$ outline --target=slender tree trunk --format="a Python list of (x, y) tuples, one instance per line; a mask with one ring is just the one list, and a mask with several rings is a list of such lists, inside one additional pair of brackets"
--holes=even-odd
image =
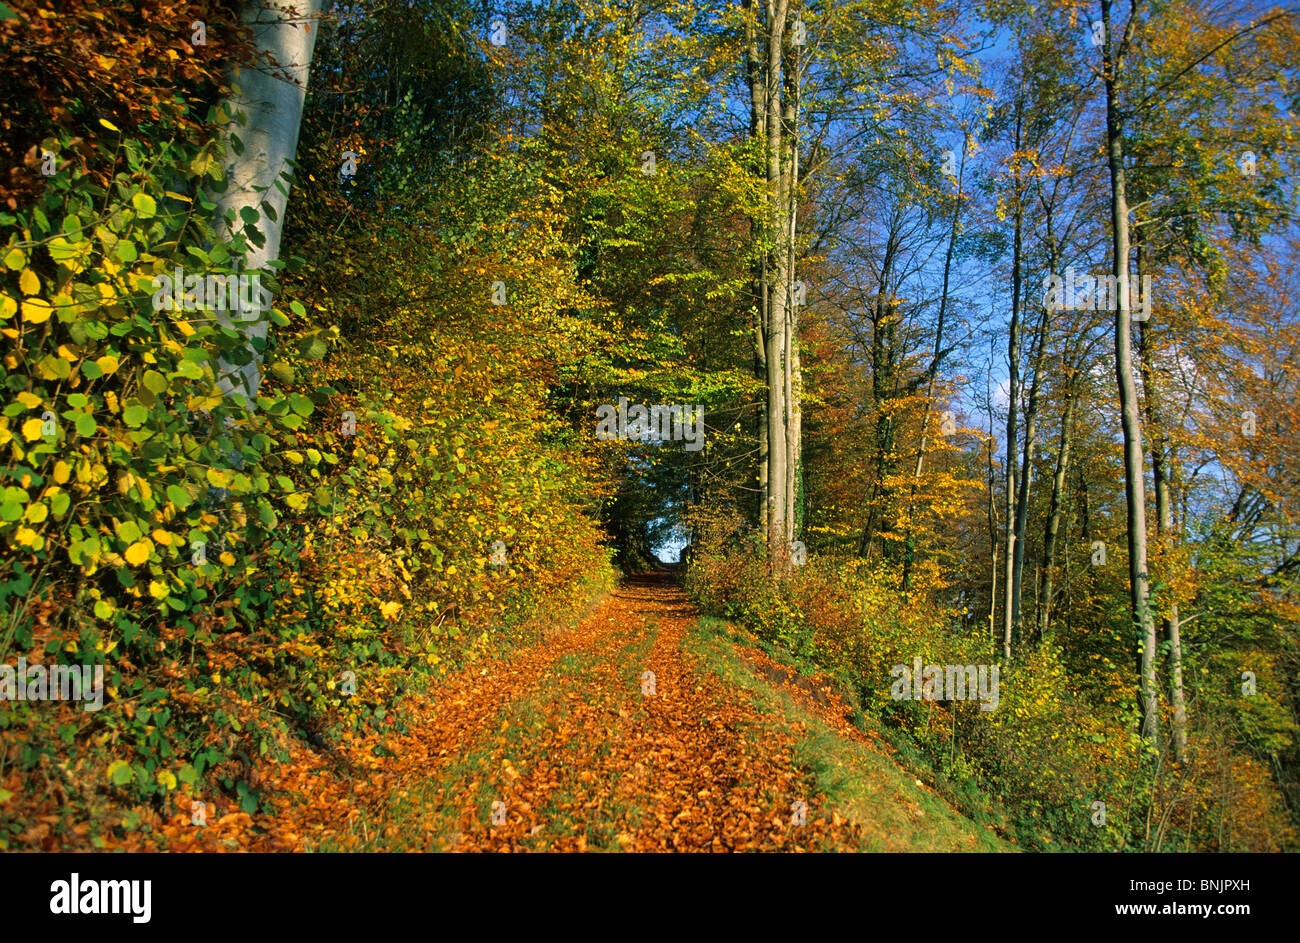
[(799, 101), (801, 90), (801, 79), (795, 47), (791, 46), (790, 58), (784, 70), (785, 94), (785, 123), (784, 134), (788, 155), (788, 171), (786, 176), (788, 236), (783, 248), (786, 254), (789, 301), (787, 311), (785, 343), (789, 362), (785, 366), (787, 413), (786, 509), (785, 522), (786, 540), (791, 541), (798, 537), (797, 522), (798, 481), (801, 467), (802, 385), (799, 345), (799, 306), (795, 302), (795, 281), (797, 257), (797, 216), (800, 166), (799, 137)]
[(1048, 637), (1054, 592), (1054, 575), (1055, 561), (1073, 434), (1073, 422), (1076, 401), (1074, 376), (1067, 379), (1065, 408), (1061, 427), (1044, 538), (1043, 563), (1043, 584), (1040, 604), (1037, 611), (1037, 635), (1040, 640)]
[[(1008, 339), (1009, 378), (1006, 455), (1004, 580), (1003, 595), (1003, 657), (1009, 660), (1011, 656), (1015, 610), (1013, 602), (1014, 593), (1015, 527), (1015, 504), (1017, 492), (1017, 419), (1019, 395), (1021, 279), (1023, 236), (1022, 194), (1017, 180), (1015, 198), (1012, 273), (1012, 307)], [(1018, 103), (1014, 145), (1018, 151), (1021, 144), (1020, 116)]]
[(1142, 429), (1132, 361), (1130, 277), (1130, 227), (1124, 161), (1124, 136), (1119, 108), (1122, 62), (1117, 50), (1111, 20), (1111, 0), (1102, 0), (1101, 6), (1105, 40), (1103, 47), (1108, 162), (1111, 187), (1113, 274), (1117, 283), (1115, 322), (1116, 371), (1124, 446), (1125, 485), (1128, 534), (1130, 596), (1131, 615), (1138, 645), (1139, 694), (1142, 713), (1141, 735), (1153, 743), (1158, 742), (1159, 706), (1155, 673), (1156, 637), (1150, 606)]
[(991, 554), (990, 575), (990, 602), (988, 618), (988, 627), (990, 638), (990, 651), (996, 651), (997, 647), (995, 624), (998, 582), (997, 555), (998, 545), (995, 494), (995, 469), (993, 439), (991, 435), (988, 442), (988, 497), (987, 506)]
[(991, 379), (992, 371), (992, 349), (991, 347), (986, 383), (988, 410), (989, 435), (987, 443), (987, 501), (988, 529), (990, 545), (990, 599), (988, 619), (988, 628), (991, 654), (998, 650), (995, 619), (998, 594), (998, 567), (997, 552), (999, 542), (996, 515), (996, 465), (994, 451), (994, 408)]
[(786, 528), (789, 467), (788, 377), (791, 368), (790, 347), (790, 313), (791, 257), (788, 247), (793, 237), (789, 213), (790, 167), (786, 155), (789, 144), (784, 133), (785, 114), (782, 106), (784, 47), (788, 0), (766, 0), (766, 69), (764, 75), (764, 119), (766, 127), (767, 193), (767, 220), (776, 238), (771, 260), (766, 323), (763, 331), (766, 359), (768, 453), (767, 533), (769, 554), (774, 564), (773, 576), (783, 576), (789, 569), (790, 535)]
[[(1029, 493), (1032, 483), (1032, 463), (1036, 445), (1038, 404), (1049, 328), (1049, 313), (1045, 308), (1041, 317), (1033, 366), (1034, 376), (1026, 398), (1025, 419), (1025, 433), (1020, 474), (1018, 478), (1014, 532), (1014, 552), (1012, 588), (1013, 628), (1018, 638), (1021, 632), (1022, 579), (1023, 575)], [(1055, 266), (1054, 259), (1049, 265)]]
[[(753, 5), (755, 0), (745, 0), (745, 7), (749, 12), (746, 22), (746, 65), (750, 94), (750, 139), (760, 144), (760, 153), (766, 155), (766, 85), (764, 78), (766, 61), (760, 37), (758, 14)], [(756, 415), (758, 507), (756, 515), (765, 545), (769, 542), (769, 472), (768, 413), (765, 391), (756, 400)], [(757, 380), (767, 384), (767, 355), (766, 328), (770, 318), (767, 261), (765, 257), (754, 261), (755, 320), (754, 325), (754, 369)], [(751, 227), (751, 235), (756, 244), (762, 236), (767, 224), (756, 224)], [(767, 172), (764, 156), (754, 171), (765, 177)]]
[(959, 226), (965, 163), (969, 147), (968, 139), (963, 148), (961, 164), (958, 171), (957, 184), (948, 242), (945, 254), (941, 293), (934, 344), (922, 414), (922, 423), (908, 506), (908, 528), (905, 541), (905, 554), (902, 588), (906, 593), (910, 588), (914, 563), (915, 547), (913, 509), (924, 465), (931, 407), (943, 350), (943, 342), (952, 263)]
[[(1178, 539), (1173, 510), (1172, 456), (1164, 426), (1159, 381), (1154, 363), (1149, 324), (1143, 320), (1138, 327), (1139, 363), (1145, 397), (1145, 418), (1151, 434), (1151, 449), (1157, 516), (1157, 554), (1167, 563)], [(1178, 603), (1174, 599), (1166, 608), (1162, 620), (1163, 634), (1169, 645), (1169, 676), (1173, 743), (1176, 762), (1181, 765), (1186, 762), (1187, 724), (1182, 672), (1181, 627)], [(1148, 274), (1147, 256), (1140, 242), (1137, 246), (1137, 268), (1139, 284), (1143, 284), (1143, 276)]]
[[(229, 239), (247, 228), (240, 214), (246, 208), (258, 213), (256, 227), (265, 238), (260, 245), (250, 239), (244, 262), (246, 271), (259, 271), (278, 258), (288, 200), (289, 183), (280, 175), (291, 171), (289, 161), (295, 157), (313, 51), (326, 2), (322, 0), (246, 0), (241, 11), (242, 20), (250, 25), (256, 50), (275, 64), (259, 63), (258, 68), (234, 67), (230, 80), (240, 91), (225, 106), (232, 116), (242, 111), (247, 119), (242, 125), (232, 118), (223, 131), (226, 144), (226, 190), (210, 197), (216, 204), (216, 231), (219, 238)], [(260, 385), (262, 356), (253, 341), (266, 339), (270, 321), (264, 316), (256, 321), (234, 325), (246, 333), (251, 360), (242, 366), (221, 361), (219, 385), (225, 395), (241, 393), (252, 403)], [(243, 151), (235, 153), (230, 136), (238, 136)], [(234, 323), (222, 313), (225, 323)]]
[(874, 469), (867, 505), (867, 517), (857, 554), (864, 559), (870, 556), (878, 523), (885, 516), (881, 507), (885, 499), (883, 484), (889, 462), (889, 453), (892, 448), (893, 422), (885, 409), (893, 388), (892, 359), (889, 348), (893, 310), (892, 303), (887, 302), (893, 262), (898, 245), (896, 232), (891, 231), (882, 260), (876, 295), (871, 307), (872, 335), (871, 361), (872, 365), (871, 387), (872, 407), (876, 411)]

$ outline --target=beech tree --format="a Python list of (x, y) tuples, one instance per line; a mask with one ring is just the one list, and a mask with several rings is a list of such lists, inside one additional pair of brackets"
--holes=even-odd
[[(245, 270), (256, 273), (277, 265), (313, 51), (329, 0), (245, 0), (240, 17), (250, 29), (259, 61), (254, 65), (235, 65), (230, 78), (234, 93), (224, 108), (230, 119), (225, 129), (225, 188), (214, 195), (217, 235), (232, 240), (242, 236)], [(248, 338), (249, 362), (242, 364), (222, 363), (221, 388), (228, 395), (239, 392), (253, 404), (261, 381), (261, 361), (270, 322), (263, 317), (252, 323), (238, 325)]]

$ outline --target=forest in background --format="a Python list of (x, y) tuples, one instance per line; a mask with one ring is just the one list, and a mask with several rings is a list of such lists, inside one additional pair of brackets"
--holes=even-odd
[[(836, 678), (964, 812), (1034, 849), (1295, 851), (1300, 821), (1300, 509), (1297, 185), (1300, 10), (1258, 3), (1052, 0), (533, 2), (489, 6), (457, 0), (213, 4), (170, 0), (8, 0), (0, 18), (0, 242), (4, 401), (0, 414), (0, 664), (104, 666), (104, 707), (0, 700), (0, 848), (102, 847), (137, 829), (144, 815), (217, 793), (250, 815), (267, 805), (259, 771), (302, 741), (325, 749), (350, 731), (388, 729), (413, 691), (576, 622), (620, 576), (654, 567), (656, 550), (687, 543), (684, 585), (698, 605)], [(892, 667), (928, 663), (1001, 666), (1000, 705), (895, 698)], [(257, 275), (273, 303), (249, 319), (219, 315), (209, 300), (159, 307), (156, 275)], [(621, 403), (702, 408), (703, 442), (599, 422)], [(271, 87), (284, 97), (273, 117), (243, 106)]]

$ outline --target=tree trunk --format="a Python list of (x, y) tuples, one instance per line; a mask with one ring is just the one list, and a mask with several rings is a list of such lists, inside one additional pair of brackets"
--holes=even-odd
[[(244, 269), (253, 273), (278, 259), (290, 184), (280, 174), (291, 172), (289, 161), (295, 157), (313, 51), (327, 0), (247, 0), (242, 9), (242, 19), (250, 25), (258, 54), (272, 58), (273, 64), (260, 62), (256, 68), (235, 67), (230, 78), (238, 88), (226, 106), (232, 118), (224, 130), (227, 144), (225, 191), (215, 195), (218, 238), (229, 239), (246, 229), (239, 212), (247, 207), (258, 213), (256, 227), (265, 238), (261, 245), (249, 240)], [(246, 333), (252, 360), (243, 366), (220, 363), (220, 386), (224, 394), (243, 393), (252, 405), (260, 384), (262, 355), (253, 342), (266, 339), (269, 321), (264, 317), (255, 322), (235, 325)], [(243, 153), (236, 154), (228, 140), (233, 133), (241, 140)], [(247, 122), (240, 126), (232, 116), (243, 110)], [(270, 215), (262, 207), (269, 204)]]
[[(1032, 483), (1032, 461), (1036, 445), (1038, 402), (1046, 350), (1050, 313), (1045, 306), (1040, 321), (1033, 368), (1034, 374), (1026, 400), (1025, 415), (1025, 431), (1021, 469), (1017, 484), (1016, 512), (1013, 536), (1014, 551), (1012, 589), (1012, 625), (1017, 638), (1021, 633), (1022, 584), (1029, 494)], [(1055, 251), (1049, 252), (1049, 270), (1056, 266)]]
[(998, 594), (998, 563), (997, 558), (998, 540), (996, 514), (995, 482), (996, 472), (994, 453), (994, 407), (991, 387), (992, 355), (988, 362), (987, 382), (989, 435), (987, 442), (987, 507), (990, 548), (990, 570), (989, 583), (990, 599), (988, 619), (988, 628), (990, 640), (990, 653), (997, 652), (996, 624), (995, 619)]
[(798, 334), (800, 307), (795, 302), (795, 280), (797, 257), (797, 217), (800, 164), (798, 129), (801, 80), (795, 47), (791, 46), (791, 53), (784, 72), (785, 94), (783, 139), (786, 143), (788, 170), (785, 177), (788, 233), (783, 249), (786, 255), (788, 300), (785, 339), (788, 363), (784, 365), (787, 409), (787, 442), (785, 514), (785, 528), (787, 544), (798, 536), (797, 487), (801, 464), (802, 384)]
[[(750, 96), (750, 139), (764, 143), (766, 132), (766, 106), (765, 63), (759, 38), (759, 24), (752, 0), (745, 0), (745, 7), (749, 14), (746, 20), (746, 65)], [(756, 379), (767, 384), (767, 348), (765, 332), (770, 314), (766, 258), (754, 262), (755, 308), (754, 335), (754, 368)], [(768, 463), (769, 458), (766, 392), (759, 394), (756, 404), (757, 472), (758, 497), (757, 518), (765, 546), (769, 539), (768, 499), (769, 495)], [(761, 237), (765, 224), (754, 223), (750, 236), (757, 242)], [(755, 170), (760, 175), (766, 176), (766, 165), (764, 160)]]
[[(1178, 539), (1173, 512), (1172, 457), (1164, 427), (1158, 377), (1155, 368), (1148, 322), (1139, 322), (1138, 341), (1139, 361), (1145, 397), (1146, 421), (1151, 433), (1151, 449), (1157, 516), (1157, 554), (1167, 562)], [(1175, 599), (1166, 608), (1162, 621), (1163, 634), (1169, 645), (1169, 678), (1172, 713), (1172, 731), (1175, 760), (1180, 766), (1186, 762), (1187, 735), (1186, 709), (1183, 685), (1180, 617), (1178, 604)], [(1147, 257), (1141, 242), (1137, 246), (1137, 266), (1139, 285), (1147, 273)]]
[[(800, 450), (792, 440), (800, 390), (793, 376), (798, 319), (792, 303), (795, 223), (793, 215), (795, 156), (798, 139), (792, 100), (783, 101), (783, 86), (793, 78), (786, 73), (785, 40), (788, 0), (764, 0), (761, 31), (757, 6), (751, 6), (753, 27), (746, 54), (751, 83), (751, 109), (762, 135), (766, 204), (763, 225), (774, 237), (773, 246), (764, 263), (761, 312), (761, 358), (767, 388), (765, 430), (765, 482), (760, 471), (765, 536), (775, 579), (788, 574), (793, 525), (794, 479)], [(759, 34), (765, 42), (761, 63), (759, 59)], [(757, 86), (762, 85), (761, 101), (757, 101)]]
[(1072, 374), (1067, 380), (1065, 409), (1063, 416), (1044, 538), (1043, 563), (1043, 585), (1040, 604), (1037, 613), (1037, 635), (1040, 640), (1048, 637), (1054, 590), (1054, 572), (1056, 551), (1062, 514), (1064, 492), (1068, 471), (1073, 434), (1073, 421), (1076, 400), (1075, 389), (1075, 378)]
[(1131, 317), (1129, 282), (1130, 227), (1124, 163), (1124, 140), (1119, 107), (1121, 56), (1117, 54), (1111, 20), (1111, 0), (1102, 0), (1104, 80), (1106, 99), (1106, 129), (1111, 196), (1113, 252), (1113, 274), (1116, 280), (1115, 331), (1116, 371), (1124, 446), (1125, 486), (1128, 532), (1130, 603), (1132, 621), (1139, 645), (1138, 668), (1143, 737), (1154, 743), (1158, 741), (1159, 719), (1155, 671), (1156, 637), (1150, 607), (1142, 430), (1132, 362)]
[[(1008, 341), (1009, 376), (1006, 455), (1004, 582), (1003, 593), (1003, 657), (1009, 660), (1011, 656), (1015, 610), (1013, 602), (1014, 591), (1015, 529), (1015, 504), (1017, 492), (1017, 417), (1019, 396), (1021, 279), (1023, 236), (1023, 214), (1018, 180), (1015, 199), (1012, 271), (1012, 307)], [(1014, 146), (1019, 150), (1021, 145), (1020, 119), (1018, 103)]]
[(889, 287), (892, 276), (892, 265), (899, 243), (897, 231), (891, 231), (882, 260), (876, 295), (871, 307), (872, 333), (871, 361), (872, 365), (871, 387), (872, 407), (876, 411), (874, 465), (870, 494), (867, 501), (867, 516), (859, 546), (859, 556), (864, 559), (870, 556), (878, 523), (885, 517), (881, 507), (886, 499), (883, 484), (889, 469), (893, 435), (893, 421), (884, 407), (893, 394), (896, 385), (893, 381), (893, 358), (890, 351), (893, 311)]
[(913, 528), (913, 507), (923, 469), (929, 425), (929, 417), (941, 358), (952, 263), (959, 226), (965, 163), (969, 148), (968, 136), (958, 171), (954, 208), (950, 225), (949, 239), (945, 254), (941, 293), (934, 344), (923, 408), (921, 429), (908, 506), (908, 529), (905, 541), (905, 556), (901, 590), (906, 593), (910, 588), (915, 552)]

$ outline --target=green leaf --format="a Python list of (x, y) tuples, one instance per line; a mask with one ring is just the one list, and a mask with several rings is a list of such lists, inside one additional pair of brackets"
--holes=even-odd
[(168, 380), (160, 373), (153, 370), (148, 370), (144, 373), (142, 381), (144, 386), (149, 390), (155, 394), (160, 394), (166, 390), (168, 386)]
[(328, 345), (325, 339), (318, 335), (314, 335), (308, 342), (304, 351), (304, 355), (307, 359), (316, 360), (322, 360), (328, 349)]
[(142, 405), (137, 404), (127, 407), (123, 412), (123, 418), (127, 425), (134, 428), (142, 425), (148, 418), (148, 409)]
[(132, 205), (139, 219), (149, 219), (156, 215), (156, 204), (153, 198), (147, 194), (143, 193), (137, 193), (132, 198)]

